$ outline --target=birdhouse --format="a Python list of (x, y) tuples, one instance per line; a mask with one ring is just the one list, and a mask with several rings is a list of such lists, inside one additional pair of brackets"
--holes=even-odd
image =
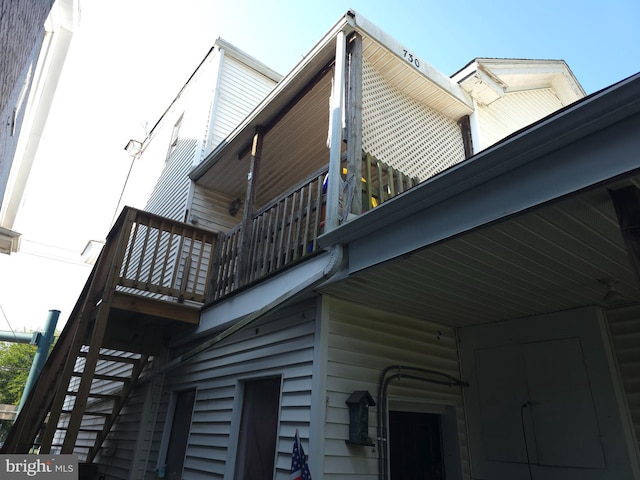
[(346, 443), (352, 445), (370, 446), (374, 445), (368, 435), (369, 406), (376, 406), (375, 402), (368, 391), (354, 391), (345, 402), (348, 406), (350, 419), (349, 426), (349, 438)]

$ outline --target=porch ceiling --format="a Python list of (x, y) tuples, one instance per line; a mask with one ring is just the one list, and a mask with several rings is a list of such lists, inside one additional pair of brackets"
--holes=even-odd
[[(462, 99), (452, 92), (448, 91), (446, 87), (452, 88), (447, 77), (447, 82), (439, 83), (435, 80), (441, 75), (425, 62), (421, 63), (416, 57), (417, 67), (411, 64), (406, 60), (398, 57), (402, 52), (391, 50), (374, 39), (365, 32), (361, 32), (363, 36), (363, 57), (393, 86), (415, 100), (436, 110), (453, 119), (458, 120), (462, 117), (473, 112), (470, 102), (466, 103)], [(424, 71), (419, 70), (420, 64)]]
[(608, 287), (598, 280), (613, 278), (617, 281), (617, 288), (626, 303), (640, 302), (640, 290), (619, 227), (608, 191), (632, 183), (638, 186), (640, 179), (636, 177), (631, 180), (589, 191), (528, 212), (423, 249), (352, 275), (347, 279), (325, 286), (321, 292), (379, 308), (455, 326), (480, 324), (591, 305), (607, 306), (603, 300)]
[[(300, 101), (283, 110), (282, 117), (271, 125), (262, 126), (266, 129), (261, 160), (257, 201), (258, 205), (264, 205), (304, 179), (317, 170), (328, 164), (329, 158), (329, 151), (326, 145), (329, 111), (329, 98), (331, 91), (331, 70), (328, 70), (309, 90)], [(248, 151), (242, 158), (225, 156), (198, 179), (198, 183), (208, 188), (221, 191), (238, 198), (244, 198), (247, 186), (247, 176), (250, 164)]]

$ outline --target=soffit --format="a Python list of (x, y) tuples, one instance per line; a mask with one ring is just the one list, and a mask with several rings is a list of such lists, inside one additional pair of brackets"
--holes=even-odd
[[(454, 85), (441, 85), (436, 78), (430, 76), (399, 56), (396, 52), (379, 43), (363, 31), (363, 58), (367, 61), (393, 86), (410, 97), (442, 113), (450, 118), (457, 120), (464, 116), (472, 113), (471, 104), (460, 98), (447, 89)], [(426, 62), (417, 64), (423, 66), (423, 70), (433, 70)], [(439, 77), (443, 76), (434, 70), (433, 75)], [(450, 79), (446, 79), (447, 84)]]
[[(617, 288), (627, 303), (640, 302), (640, 290), (623, 241), (608, 191), (610, 185), (581, 194), (474, 231), (371, 268), (323, 288), (323, 293), (380, 308), (453, 326), (467, 326), (529, 316), (590, 305), (606, 306), (602, 300), (607, 288), (599, 279), (613, 278), (617, 280)], [(632, 183), (639, 184), (637, 177)]]
[[(257, 201), (258, 207), (273, 199), (298, 183), (328, 163), (329, 150), (326, 145), (329, 111), (329, 98), (331, 91), (331, 69), (329, 69), (298, 102), (292, 105), (286, 113), (266, 131), (261, 158)], [(208, 188), (221, 191), (238, 198), (245, 198), (247, 181), (250, 164), (250, 156), (246, 151), (242, 158), (227, 156), (215, 164), (197, 182)]]

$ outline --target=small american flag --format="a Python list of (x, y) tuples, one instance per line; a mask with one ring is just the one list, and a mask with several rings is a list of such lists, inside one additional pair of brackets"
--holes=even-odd
[(296, 432), (293, 447), (290, 480), (311, 480), (310, 472), (307, 464), (307, 460), (300, 440), (298, 429)]

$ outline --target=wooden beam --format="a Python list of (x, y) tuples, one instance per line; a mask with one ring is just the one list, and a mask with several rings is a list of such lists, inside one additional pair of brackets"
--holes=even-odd
[(243, 285), (249, 282), (249, 258), (251, 241), (252, 235), (253, 217), (255, 209), (255, 204), (262, 152), (264, 136), (262, 130), (258, 128), (255, 133), (252, 141), (250, 162), (251, 163), (247, 181), (247, 187), (241, 233), (242, 235), (239, 256), (239, 284)]
[(124, 310), (150, 316), (164, 318), (181, 322), (185, 322), (194, 325), (199, 323), (200, 309), (196, 307), (189, 306), (184, 304), (174, 303), (121, 292), (116, 292), (113, 297), (112, 308), (117, 309)]
[(625, 242), (630, 259), (636, 275), (636, 279), (640, 282), (640, 189), (632, 185), (620, 189), (609, 192), (615, 209), (621, 233)]
[(460, 127), (462, 136), (465, 158), (465, 159), (470, 158), (473, 154), (473, 139), (471, 131), (470, 117), (468, 115), (462, 117), (458, 123)]
[(346, 113), (347, 167), (347, 184), (353, 187), (352, 200), (349, 211), (357, 216), (363, 212), (362, 197), (362, 185), (361, 181), (362, 175), (362, 37), (355, 32), (348, 40), (348, 67)]

